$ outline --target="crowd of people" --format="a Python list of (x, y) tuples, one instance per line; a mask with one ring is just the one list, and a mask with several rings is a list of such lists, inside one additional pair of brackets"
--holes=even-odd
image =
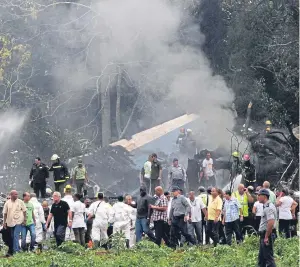
[[(233, 239), (238, 243), (242, 243), (246, 235), (260, 235), (260, 243), (259, 266), (275, 266), (273, 255), (273, 244), (278, 233), (287, 238), (297, 235), (297, 213), (299, 208), (297, 202), (293, 198), (293, 192), (286, 189), (282, 190), (276, 194), (270, 190), (270, 184), (267, 180), (261, 185), (255, 188), (251, 185), (246, 188), (243, 183), (239, 185), (236, 191), (223, 191), (215, 186), (217, 181), (213, 177), (213, 164), (208, 153), (203, 166), (203, 177), (213, 185), (206, 187), (200, 186), (197, 190), (185, 192), (186, 171), (178, 162), (178, 158), (173, 160), (173, 165), (169, 170), (168, 183), (163, 189), (162, 178), (162, 167), (155, 154), (151, 155), (145, 163), (141, 172), (140, 191), (136, 201), (129, 195), (119, 196), (116, 203), (112, 204), (105, 197), (103, 193), (99, 193), (94, 201), (82, 195), (84, 188), (84, 183), (87, 179), (87, 173), (80, 158), (74, 176), (77, 191), (76, 195), (70, 183), (61, 189), (62, 180), (57, 180), (56, 190), (52, 196), (52, 202), (38, 201), (37, 194), (42, 188), (41, 197), (44, 193), (43, 186), (37, 185), (41, 175), (48, 176), (49, 169), (37, 158), (34, 166), (30, 173), (30, 177), (39, 177), (34, 181), (34, 193), (24, 192), (20, 200), (17, 191), (11, 190), (3, 209), (4, 219), (2, 233), (3, 240), (8, 247), (8, 257), (21, 251), (32, 251), (36, 249), (43, 250), (45, 240), (54, 237), (58, 248), (65, 240), (72, 240), (84, 246), (110, 248), (109, 236), (122, 232), (125, 238), (124, 245), (128, 248), (133, 246), (145, 236), (159, 246), (163, 243), (173, 249), (186, 243), (199, 246), (212, 244), (216, 246), (220, 244), (232, 245)], [(52, 170), (59, 169), (60, 179), (66, 176), (65, 165), (56, 162), (57, 169), (52, 165)]]

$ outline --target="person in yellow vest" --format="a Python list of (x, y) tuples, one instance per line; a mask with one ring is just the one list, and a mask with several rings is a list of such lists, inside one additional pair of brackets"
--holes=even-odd
[(249, 203), (253, 203), (254, 201), (253, 197), (251, 195), (248, 191), (248, 190), (243, 184), (239, 184), (238, 189), (233, 195), (238, 201), (239, 202), (242, 209), (242, 213), (240, 217), (240, 227), (242, 239), (243, 239), (248, 227), (249, 227), (250, 220), (249, 219)]
[[(86, 168), (84, 167), (82, 159), (78, 159), (78, 167), (77, 165), (74, 169), (73, 179), (73, 183), (76, 184), (77, 189), (77, 193), (82, 194), (83, 189), (84, 189), (87, 182), (88, 182), (88, 178)], [(86, 190), (83, 191), (84, 195), (86, 195)]]

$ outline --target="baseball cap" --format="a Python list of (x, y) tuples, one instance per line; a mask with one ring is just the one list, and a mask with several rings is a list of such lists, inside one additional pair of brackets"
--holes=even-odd
[(270, 194), (268, 190), (266, 189), (261, 189), (258, 193), (258, 195), (263, 195), (270, 196)]
[(172, 189), (172, 192), (178, 191), (182, 190), (177, 186), (174, 186)]

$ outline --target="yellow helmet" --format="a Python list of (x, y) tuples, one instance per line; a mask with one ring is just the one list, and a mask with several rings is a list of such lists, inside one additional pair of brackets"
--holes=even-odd
[(240, 157), (240, 153), (238, 151), (234, 151), (232, 154), (233, 157), (238, 158)]
[(271, 121), (269, 120), (268, 120), (264, 123), (267, 125), (272, 125)]
[(66, 185), (64, 189), (64, 193), (66, 193), (66, 191), (67, 191), (71, 192), (72, 188), (72, 186), (70, 185)]

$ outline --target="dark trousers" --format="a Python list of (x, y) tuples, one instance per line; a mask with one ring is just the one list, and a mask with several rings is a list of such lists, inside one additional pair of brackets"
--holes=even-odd
[(61, 196), (62, 195), (64, 194), (64, 190), (65, 182), (62, 182), (58, 183), (54, 183), (55, 187), (55, 191), (60, 192)]
[(213, 220), (208, 220), (207, 223), (207, 234), (209, 239), (210, 237), (213, 241), (214, 246), (216, 246), (219, 242), (219, 226), (220, 222), (215, 223)]
[(232, 222), (225, 222), (226, 241), (227, 245), (232, 245), (232, 234), (235, 233), (237, 243), (239, 243), (241, 240), (240, 227), (239, 229), (240, 223), (238, 218), (237, 220), (236, 220)]
[(160, 186), (160, 180), (156, 179), (144, 179), (144, 181), (143, 182), (147, 189), (147, 193), (152, 196), (155, 194), (155, 188), (158, 186)]
[(225, 231), (224, 225), (220, 222), (219, 223), (219, 238), (220, 244), (226, 244), (226, 240)]
[(92, 219), (88, 221), (87, 222), (87, 229), (85, 233), (85, 243), (89, 243), (89, 242), (91, 239), (91, 234), (93, 222), (93, 219)]
[(14, 234), (14, 227), (7, 227), (6, 232), (7, 230), (6, 234), (7, 240), (6, 238), (6, 243), (8, 247), (8, 253), (6, 254), (13, 255), (13, 250)]
[(76, 181), (77, 193), (80, 194), (84, 193), (83, 192), (83, 190), (85, 183), (85, 179), (79, 179), (77, 180)]
[(291, 233), (290, 228), (291, 220), (287, 220), (279, 219), (279, 232), (281, 236), (284, 232), (286, 238), (290, 238), (291, 237)]
[(272, 233), (269, 237), (269, 243), (267, 246), (264, 242), (265, 233), (262, 233), (260, 236), (260, 245), (258, 259), (258, 266), (261, 267), (276, 267), (275, 260), (274, 262), (273, 247), (274, 241), (272, 237)]
[(257, 234), (258, 234), (259, 228), (261, 217), (262, 216), (256, 216), (254, 220), (254, 228)]
[(243, 221), (240, 221), (240, 228), (241, 236), (242, 240), (243, 240), (246, 233), (246, 232), (250, 233), (253, 226), (253, 224), (251, 227), (251, 219), (248, 217), (243, 217)]
[(82, 228), (73, 228), (74, 235), (75, 237), (75, 241), (83, 246), (85, 245), (85, 231), (84, 227), (80, 227)]
[(291, 237), (293, 237), (297, 236), (297, 229), (298, 231), (297, 226), (298, 220), (296, 219), (292, 219), (291, 222)]
[(184, 215), (180, 216), (173, 216), (173, 217), (171, 225), (171, 233), (170, 235), (171, 241), (170, 243), (171, 247), (176, 248), (176, 247), (181, 239), (181, 235), (183, 235), (185, 239), (186, 242), (189, 242), (194, 245), (196, 244), (196, 242), (193, 236), (190, 235), (187, 230), (187, 224), (184, 220)]
[(54, 227), (54, 234), (56, 241), (57, 246), (60, 246), (65, 240), (66, 226), (62, 225), (59, 225)]
[(34, 193), (35, 193), (37, 198), (39, 198), (41, 195), (41, 198), (45, 198), (46, 196), (46, 183), (34, 183), (33, 186)]
[(165, 244), (169, 246), (169, 242), (168, 233), (169, 230), (168, 223), (162, 220), (157, 220), (159, 221), (154, 221), (154, 225), (155, 235), (156, 241), (155, 242), (159, 247), (161, 244), (161, 240), (163, 239), (165, 243)]

